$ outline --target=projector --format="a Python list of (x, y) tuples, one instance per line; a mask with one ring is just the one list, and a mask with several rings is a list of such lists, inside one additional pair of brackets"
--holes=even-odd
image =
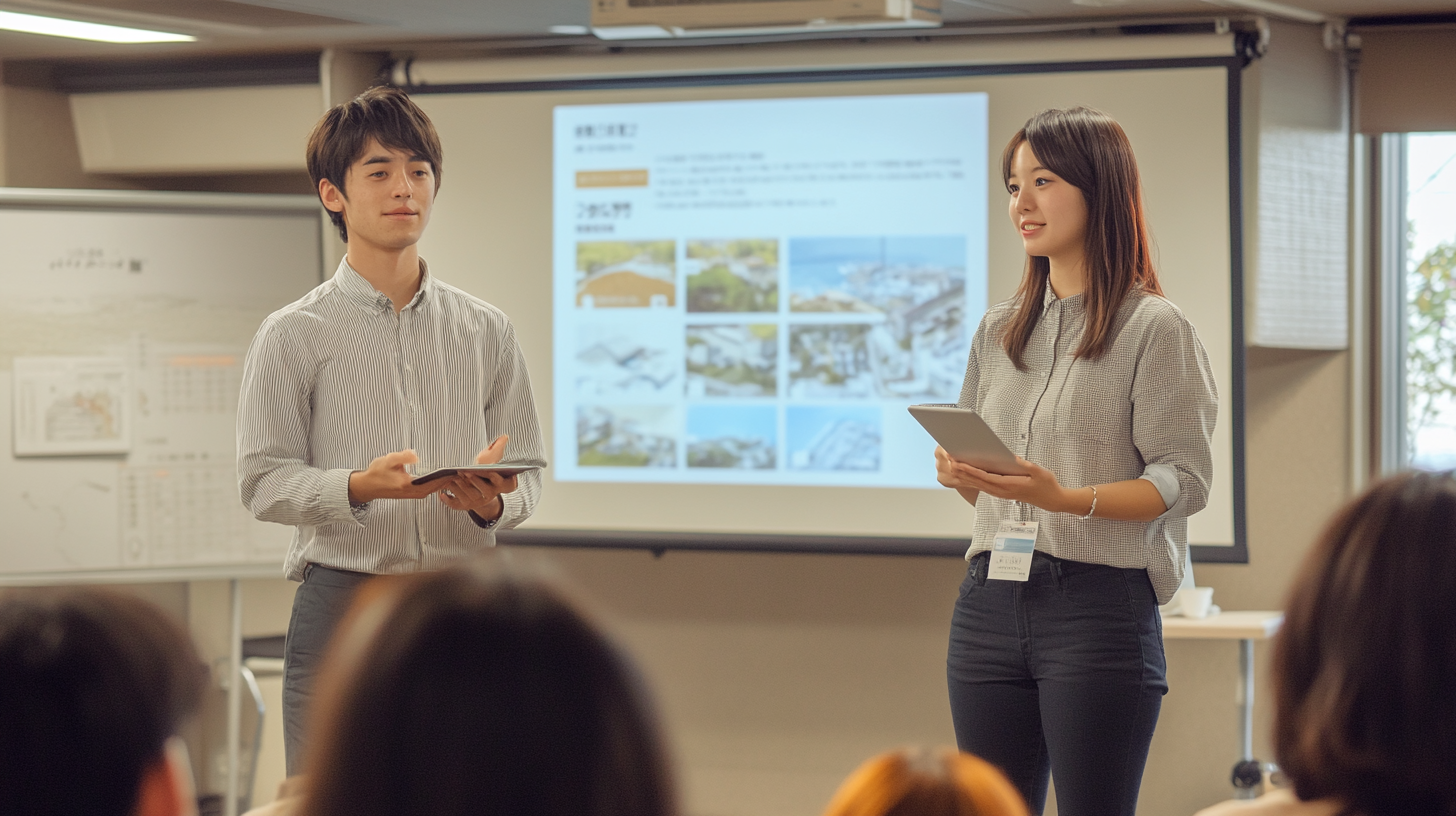
[(941, 25), (941, 0), (592, 0), (592, 33), (602, 40), (618, 40), (687, 37), (742, 36), (867, 29), (904, 28), (933, 28)]

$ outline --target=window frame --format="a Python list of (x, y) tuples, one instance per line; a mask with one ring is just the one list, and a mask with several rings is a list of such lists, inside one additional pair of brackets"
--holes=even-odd
[(1369, 139), (1371, 179), (1371, 267), (1376, 272), (1371, 281), (1372, 319), (1371, 336), (1376, 348), (1372, 356), (1373, 426), (1370, 466), (1374, 478), (1406, 468), (1409, 462), (1406, 435), (1406, 272), (1408, 248), (1406, 220), (1407, 133), (1381, 133)]

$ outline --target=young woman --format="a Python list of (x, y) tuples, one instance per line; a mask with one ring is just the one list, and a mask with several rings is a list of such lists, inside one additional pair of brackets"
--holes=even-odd
[[(959, 405), (977, 411), (1019, 456), (1031, 475), (990, 474), (936, 451), (938, 480), (978, 507), (969, 568), (953, 613), (948, 662), (950, 700), (959, 747), (1002, 767), (1036, 814), (1044, 808), (1049, 775), (1055, 775), (1059, 813), (1134, 814), (1143, 767), (1167, 683), (1157, 605), (1170, 599), (1182, 579), (1188, 517), (1205, 506), (1212, 474), (1210, 445), (1218, 397), (1206, 355), (1190, 322), (1163, 296), (1152, 261), (1138, 173), (1129, 141), (1118, 124), (1102, 112), (1080, 108), (1039, 112), (1008, 143), (1002, 162), (1010, 215), (1029, 257), (1017, 295), (989, 310), (975, 335)], [(1001, 557), (990, 553), (999, 534), (1016, 522), (1029, 522), (1017, 534), (1036, 540), (1029, 573), (1002, 580)]]
[(1456, 815), (1456, 626), (1456, 480), (1451, 473), (1403, 473), (1380, 482), (1338, 512), (1311, 551), (1293, 583), (1284, 625), (1275, 643), (1272, 667), (1275, 705), (1274, 740), (1278, 762), (1293, 786), (1250, 801), (1226, 803), (1204, 811), (1198, 816), (1398, 816), (1402, 814)]

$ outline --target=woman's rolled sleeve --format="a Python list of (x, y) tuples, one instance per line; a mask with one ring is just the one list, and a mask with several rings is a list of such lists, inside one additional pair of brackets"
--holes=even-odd
[[(1217, 390), (1208, 359), (1192, 325), (1179, 313), (1173, 312), (1151, 324), (1144, 341), (1132, 384), (1132, 439), (1148, 470), (1176, 476), (1177, 496), (1161, 518), (1186, 518), (1205, 508), (1213, 476), (1211, 442), (1217, 416)], [(1149, 478), (1166, 498), (1166, 493), (1157, 478)]]

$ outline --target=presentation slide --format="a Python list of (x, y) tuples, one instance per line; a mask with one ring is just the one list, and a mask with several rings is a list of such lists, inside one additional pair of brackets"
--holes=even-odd
[(553, 476), (555, 481), (938, 488), (926, 452), (931, 440), (905, 410), (911, 404), (956, 401), (972, 335), (987, 305), (988, 94), (961, 93), (556, 106), (554, 110), (553, 290)]

